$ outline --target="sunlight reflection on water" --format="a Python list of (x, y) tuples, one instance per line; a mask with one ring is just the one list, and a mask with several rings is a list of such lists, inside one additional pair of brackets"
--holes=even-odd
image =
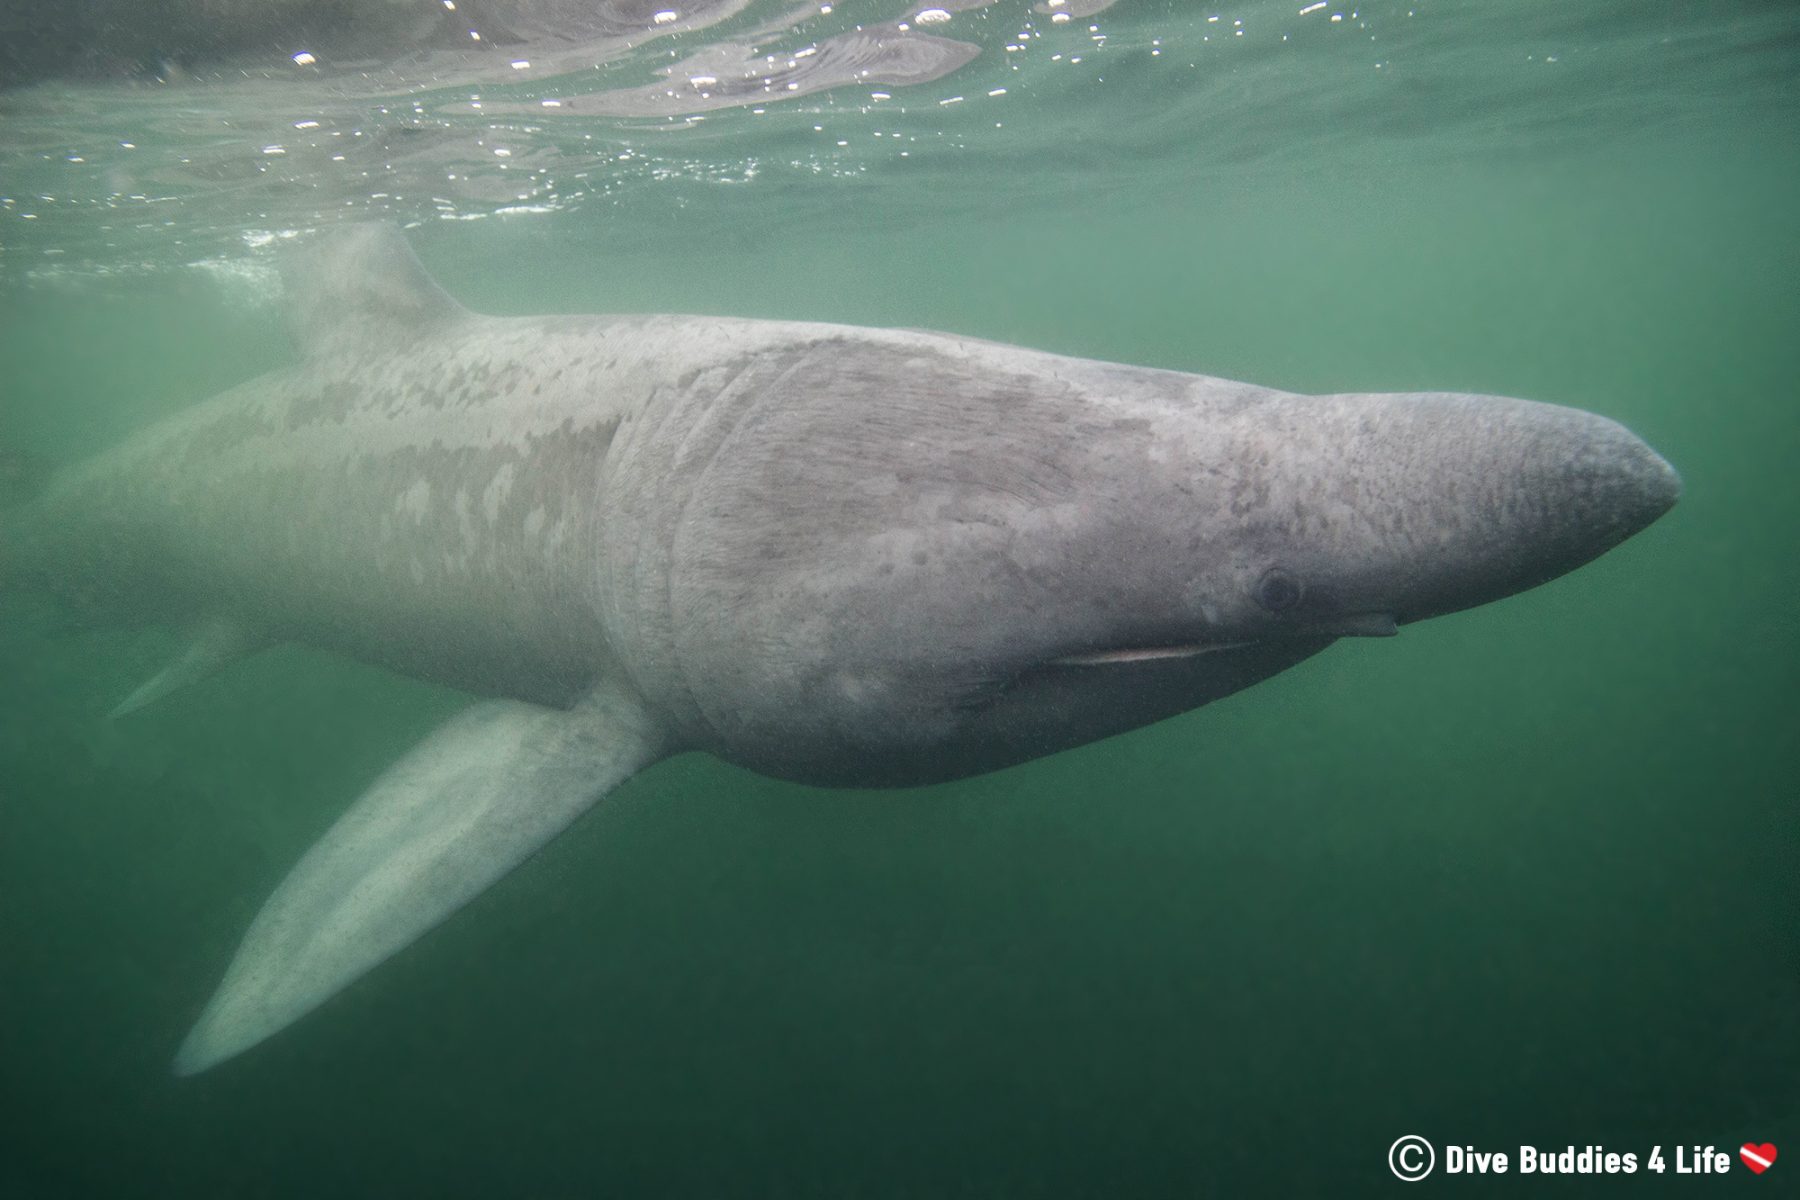
[(886, 0), (879, 4), (780, 0), (451, 0), (428, 22), (414, 5), (368, 5), (347, 25), (283, 18), (320, 7), (279, 0), (205, 0), (208, 13), (243, 14), (244, 36), (159, 59), (136, 46), (88, 57), (58, 78), (0, 92), (0, 272), (30, 274), (243, 252), (245, 231), (313, 229), (345, 219), (462, 220), (642, 201), (680, 209), (731, 188), (884, 182), (888, 200), (936, 215), (976, 189), (992, 196), (1025, 183), (1034, 195), (1102, 189), (1158, 172), (1195, 173), (1340, 155), (1363, 162), (1431, 139), (1448, 155), (1595, 136), (1656, 121), (1680, 90), (1645, 83), (1681, 78), (1721, 100), (1778, 53), (1785, 15), (1710, 24), (1628, 5), (1338, 4), (1257, 0), (1216, 8), (1151, 0)]

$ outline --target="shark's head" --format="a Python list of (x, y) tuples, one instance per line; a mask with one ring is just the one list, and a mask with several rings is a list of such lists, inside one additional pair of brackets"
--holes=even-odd
[(1268, 397), (1224, 422), (1205, 420), (1189, 434), (1191, 471), (1212, 481), (1207, 491), (1233, 515), (1230, 521), (1212, 522), (1198, 555), (1207, 565), (1193, 592), (1204, 641), (1213, 643), (1315, 635), (1391, 635), (1399, 625), (1487, 603), (1559, 576), (1606, 551), (1653, 522), (1676, 502), (1682, 485), (1674, 470), (1641, 440), (1613, 421), (1581, 410), (1492, 396), (1432, 393)]
[(1403, 624), (1493, 601), (1554, 578), (1600, 555), (1660, 517), (1680, 496), (1680, 478), (1648, 445), (1613, 421), (1583, 411), (1505, 398), (1456, 394), (1299, 396), (1265, 393), (1171, 408), (1132, 471), (1114, 473), (1090, 493), (1097, 506), (1132, 512), (1129, 529), (1110, 518), (1063, 543), (1067, 603), (1036, 628), (1032, 644), (965, 727), (971, 762), (1103, 736), (1199, 706), (1283, 670), (1343, 636), (1393, 636)]
[(782, 371), (782, 399), (733, 424), (729, 444), (684, 497), (667, 580), (671, 630), (647, 691), (666, 697), (695, 742), (768, 772), (823, 782), (909, 782), (967, 774), (1042, 755), (1196, 707), (1269, 677), (1345, 636), (1393, 635), (1401, 624), (1495, 600), (1573, 569), (1646, 526), (1675, 502), (1680, 484), (1670, 467), (1617, 423), (1581, 411), (1510, 399), (1452, 394), (1299, 396), (1216, 380), (977, 346), (872, 342), (815, 349), (794, 362), (746, 368)]

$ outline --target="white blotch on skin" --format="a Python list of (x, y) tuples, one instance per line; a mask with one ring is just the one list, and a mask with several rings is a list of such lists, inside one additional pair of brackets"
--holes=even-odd
[(842, 671), (835, 674), (832, 680), (832, 686), (844, 703), (857, 706), (880, 702), (888, 690), (880, 679), (870, 674), (847, 671)]
[(497, 522), (501, 506), (510, 492), (514, 475), (514, 466), (510, 462), (501, 466), (490, 482), (483, 495), (483, 509), (490, 525)]
[(454, 495), (453, 506), (461, 535), (461, 559), (466, 567), (469, 558), (480, 546), (482, 540), (474, 519), (474, 504), (468, 489), (460, 487)]
[(420, 478), (404, 493), (396, 501), (396, 511), (401, 514), (410, 515), (417, 521), (423, 520), (429, 511), (431, 499), (431, 489), (427, 480)]

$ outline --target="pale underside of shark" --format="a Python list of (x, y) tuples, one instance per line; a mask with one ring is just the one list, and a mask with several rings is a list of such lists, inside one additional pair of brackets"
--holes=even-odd
[(175, 623), (191, 631), (187, 650), (119, 706), (124, 714), (275, 642), (303, 642), (485, 696), (392, 764), (303, 858), (264, 906), (175, 1061), (179, 1073), (201, 1071), (279, 1031), (430, 929), (545, 844), (621, 781), (672, 753), (700, 750), (777, 777), (831, 785), (913, 785), (995, 769), (1148, 724), (1253, 685), (1347, 636), (1392, 634), (1400, 624), (1496, 599), (1570, 570), (1643, 528), (1675, 502), (1680, 485), (1667, 464), (1618, 424), (1574, 409), (1458, 393), (1304, 396), (1209, 377), (1089, 361), (941, 334), (774, 321), (662, 316), (478, 317), (440, 291), (391, 227), (355, 227), (330, 235), (288, 283), (302, 360), (195, 407), (64, 473), (4, 525), (0, 585), (40, 585), (127, 621)]

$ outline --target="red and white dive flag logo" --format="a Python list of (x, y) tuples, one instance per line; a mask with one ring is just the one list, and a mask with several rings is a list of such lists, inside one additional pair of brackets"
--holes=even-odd
[(1777, 1147), (1770, 1143), (1755, 1144), (1747, 1143), (1740, 1148), (1740, 1158), (1753, 1173), (1760, 1174), (1773, 1165), (1777, 1157)]

